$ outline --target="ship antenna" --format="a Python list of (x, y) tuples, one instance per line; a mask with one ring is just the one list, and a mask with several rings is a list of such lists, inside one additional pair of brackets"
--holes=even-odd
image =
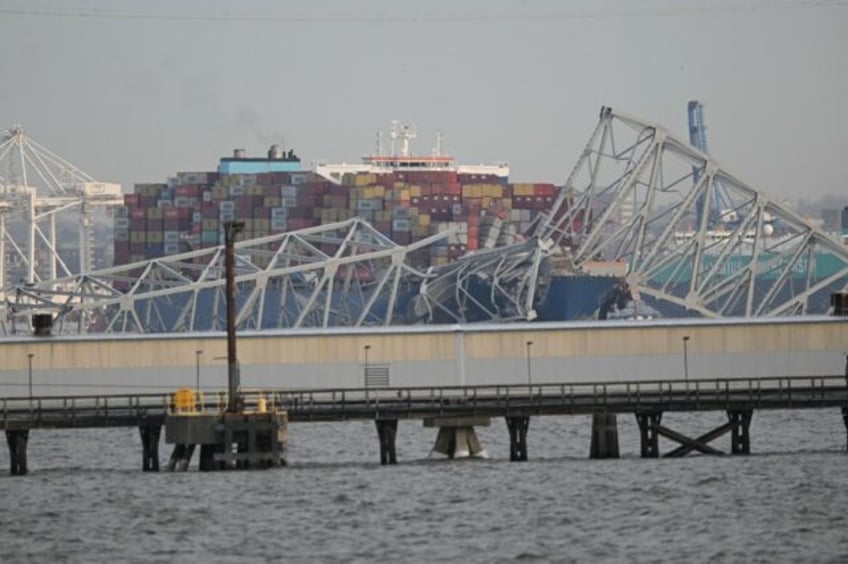
[(415, 126), (412, 124), (404, 124), (399, 134), (400, 138), (402, 142), (401, 156), (408, 157), (410, 154), (410, 141), (416, 138)]
[(394, 156), (396, 155), (396, 144), (395, 142), (398, 137), (398, 132), (399, 120), (390, 120), (391, 128), (390, 132), (391, 146), (391, 155)]
[(440, 131), (436, 131), (436, 139), (435, 156), (441, 156), (441, 149), (442, 135)]

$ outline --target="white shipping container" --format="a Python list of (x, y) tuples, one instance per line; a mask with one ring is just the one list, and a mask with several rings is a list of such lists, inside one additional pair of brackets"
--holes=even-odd
[(298, 195), (298, 190), (299, 190), (297, 186), (285, 185), (281, 187), (281, 197), (286, 198), (296, 198)]
[(222, 212), (235, 212), (235, 202), (231, 201), (221, 201), (219, 204), (219, 210)]

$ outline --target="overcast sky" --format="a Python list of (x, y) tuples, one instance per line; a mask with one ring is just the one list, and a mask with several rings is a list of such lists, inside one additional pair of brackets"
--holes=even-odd
[(0, 32), (5, 50), (0, 62), (0, 128), (20, 122), (33, 138), (101, 180), (121, 182), (127, 192), (134, 182), (160, 182), (177, 171), (214, 170), (218, 158), (241, 146), (258, 156), (274, 141), (294, 149), (308, 163), (315, 159), (350, 162), (373, 150), (376, 132), (394, 118), (418, 125), (417, 149), (430, 151), (437, 129), (444, 134), (444, 147), (465, 163), (510, 161), (513, 181), (564, 181), (593, 129), (603, 104), (663, 125), (686, 137), (686, 101), (695, 98), (704, 101), (709, 150), (716, 159), (751, 184), (777, 198), (848, 193), (845, 164), (848, 147), (848, 1), (609, 0), (605, 1), (395, 1), (147, 0), (143, 2), (124, 0), (0, 0)]

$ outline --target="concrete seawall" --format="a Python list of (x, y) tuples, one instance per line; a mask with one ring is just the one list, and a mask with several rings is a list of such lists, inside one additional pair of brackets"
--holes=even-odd
[[(848, 342), (848, 322), (845, 318), (811, 317), (764, 320), (659, 320), (631, 322), (594, 322), (427, 326), (354, 329), (247, 332), (239, 333), (238, 350), (243, 388), (280, 388), (363, 387), (367, 372), (386, 375), (390, 386), (469, 385), (675, 379), (725, 378), (842, 374)], [(0, 396), (27, 396), (31, 368), (33, 395), (155, 392), (195, 386), (199, 377), (201, 390), (222, 390), (226, 383), (226, 339), (224, 333), (183, 333), (160, 335), (105, 335), (34, 337), (11, 337), (0, 340)]]

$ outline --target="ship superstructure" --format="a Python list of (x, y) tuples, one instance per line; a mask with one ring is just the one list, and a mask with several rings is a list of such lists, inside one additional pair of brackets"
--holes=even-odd
[(436, 172), (454, 172), (465, 176), (495, 178), (502, 182), (507, 182), (509, 177), (509, 166), (507, 161), (489, 165), (484, 164), (476, 165), (459, 164), (454, 157), (442, 151), (442, 133), (437, 133), (435, 146), (429, 155), (412, 153), (412, 141), (417, 138), (416, 127), (411, 124), (403, 124), (394, 119), (390, 125), (388, 148), (384, 142), (384, 132), (378, 132), (375, 152), (362, 158), (359, 163), (335, 163), (331, 164), (321, 161), (315, 162), (314, 171), (321, 176), (336, 183), (342, 183), (345, 174), (371, 174), (378, 175), (419, 171)]

